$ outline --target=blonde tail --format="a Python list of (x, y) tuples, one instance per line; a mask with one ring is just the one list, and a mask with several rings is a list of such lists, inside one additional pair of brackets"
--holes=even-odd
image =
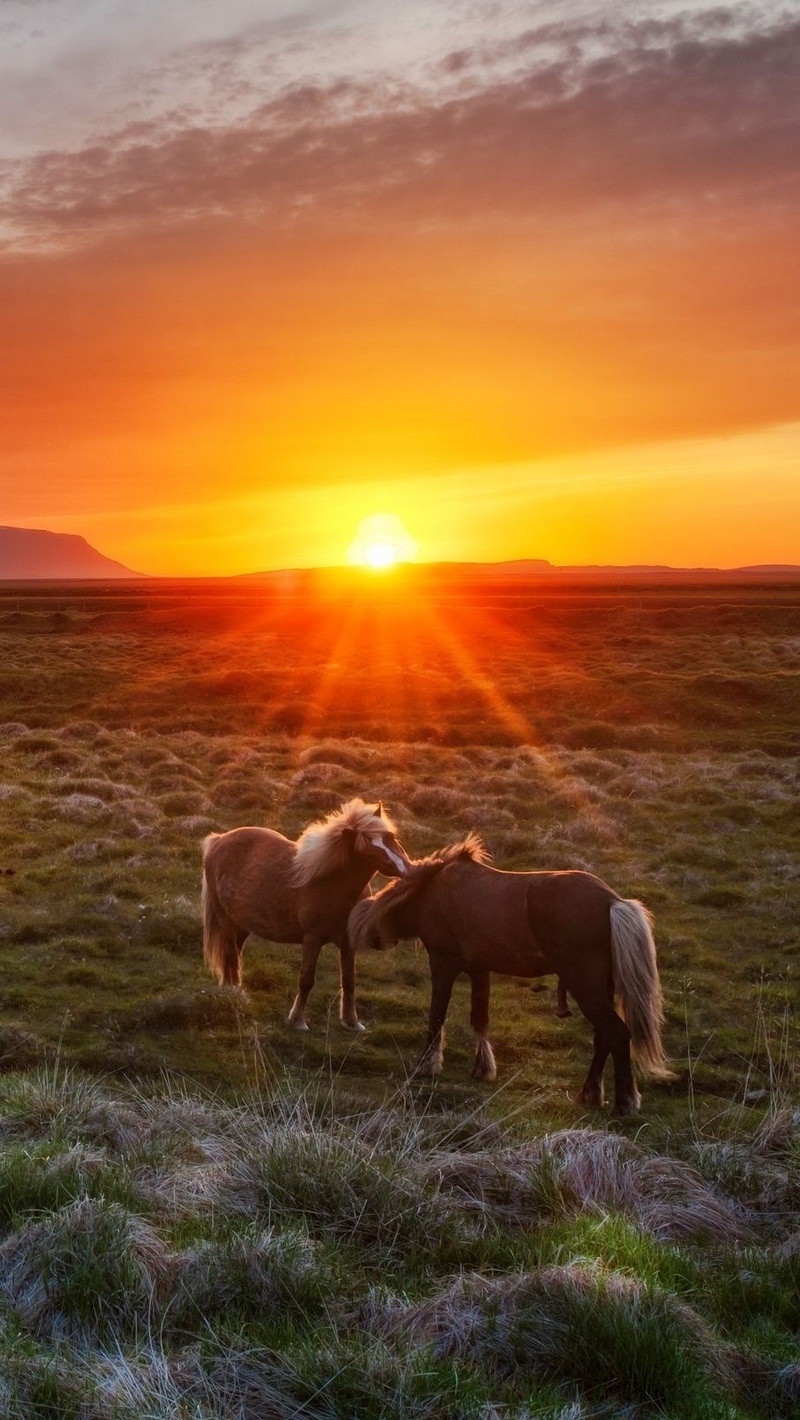
[(620, 1011), (630, 1030), (632, 1056), (648, 1076), (663, 1080), (676, 1078), (668, 1065), (661, 1038), (664, 1021), (663, 1002), (650, 914), (640, 901), (634, 900), (618, 900), (610, 907), (613, 978)]
[(241, 970), (240, 953), (236, 938), (236, 933), (230, 922), (222, 914), (213, 885), (209, 878), (207, 865), (205, 861), (210, 846), (216, 835), (209, 835), (203, 843), (203, 855), (204, 861), (201, 894), (203, 925), (203, 949), (204, 959), (210, 971), (221, 985), (241, 986)]

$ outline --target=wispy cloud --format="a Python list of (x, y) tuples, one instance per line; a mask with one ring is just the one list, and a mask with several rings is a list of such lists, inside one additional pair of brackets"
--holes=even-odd
[(800, 19), (784, 15), (745, 31), (738, 9), (656, 21), (545, 26), (440, 58), (436, 85), (422, 74), (412, 84), (399, 75), (289, 83), (236, 121), (187, 122), (181, 113), (131, 124), (75, 151), (44, 152), (6, 172), (6, 221), (21, 236), (52, 241), (137, 223), (170, 223), (203, 218), (265, 218), (280, 224), (299, 221), (458, 221), (506, 216), (532, 218), (608, 202), (713, 205), (738, 198), (795, 210), (800, 196)]

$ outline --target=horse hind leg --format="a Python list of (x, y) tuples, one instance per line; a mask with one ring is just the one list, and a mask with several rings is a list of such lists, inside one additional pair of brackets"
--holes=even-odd
[(627, 1026), (607, 1000), (598, 1005), (576, 997), (581, 1010), (594, 1027), (594, 1051), (588, 1075), (576, 1098), (578, 1102), (590, 1107), (600, 1107), (603, 1102), (603, 1069), (610, 1053), (614, 1064), (615, 1094), (613, 1113), (618, 1116), (634, 1113), (639, 1109), (641, 1099), (634, 1082), (631, 1061), (630, 1034)]
[(583, 1085), (575, 1096), (575, 1102), (590, 1108), (601, 1108), (604, 1102), (603, 1072), (609, 1052), (604, 1033), (595, 1027), (594, 1036), (594, 1050), (588, 1073)]
[(490, 972), (482, 972), (471, 975), (471, 1024), (478, 1037), (472, 1074), (473, 1078), (494, 1082), (497, 1076), (497, 1068), (493, 1050), (487, 1037), (489, 1020)]

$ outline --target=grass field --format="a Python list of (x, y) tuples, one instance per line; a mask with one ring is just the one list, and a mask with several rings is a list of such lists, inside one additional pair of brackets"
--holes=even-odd
[[(797, 1087), (800, 920), (800, 589), (796, 586), (569, 586), (407, 576), (317, 580), (0, 590), (0, 1087), (0, 1201), (5, 1280), (0, 1283), (0, 1389), (8, 1416), (351, 1416), (522, 1417), (790, 1415), (800, 1393), (797, 1345), (800, 1242), (800, 1104)], [(283, 1026), (296, 983), (298, 950), (252, 941), (245, 951), (246, 1000), (216, 988), (202, 966), (199, 917), (199, 842), (206, 832), (255, 821), (291, 835), (353, 794), (383, 799), (415, 857), (477, 828), (502, 868), (589, 868), (654, 911), (675, 1084), (645, 1088), (642, 1114), (633, 1123), (580, 1114), (571, 1101), (591, 1053), (587, 1023), (554, 1018), (555, 992), (499, 977), (492, 987), (492, 1034), (501, 1076), (495, 1088), (473, 1084), (466, 991), (454, 993), (444, 1074), (435, 1085), (408, 1082), (427, 1010), (427, 959), (412, 944), (358, 963), (363, 1038), (341, 1031), (336, 1019), (336, 953), (324, 951), (306, 1037)]]

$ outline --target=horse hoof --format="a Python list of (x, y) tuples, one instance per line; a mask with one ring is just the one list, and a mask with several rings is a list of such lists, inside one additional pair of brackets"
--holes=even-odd
[(294, 1029), (300, 1032), (307, 1032), (309, 1028), (308, 1024), (303, 1020), (296, 1021), (289, 1017), (286, 1022)]
[(604, 1099), (602, 1092), (587, 1090), (583, 1087), (574, 1097), (574, 1103), (590, 1109), (598, 1109), (603, 1107)]
[(627, 1100), (616, 1102), (612, 1111), (612, 1117), (619, 1118), (636, 1114), (639, 1110), (641, 1102), (641, 1097), (637, 1094)]
[(343, 1028), (356, 1033), (364, 1032), (366, 1029), (365, 1025), (359, 1021), (351, 1022), (341, 1020), (340, 1023)]

